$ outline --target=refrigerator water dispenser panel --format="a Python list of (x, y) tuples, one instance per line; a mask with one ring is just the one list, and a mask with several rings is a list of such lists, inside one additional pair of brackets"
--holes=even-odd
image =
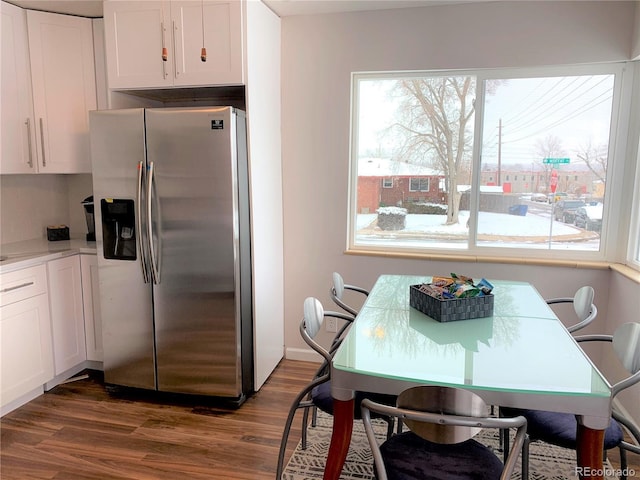
[(103, 240), (103, 252), (105, 259), (126, 260), (136, 260), (136, 250), (134, 201), (131, 199), (103, 199), (101, 201)]

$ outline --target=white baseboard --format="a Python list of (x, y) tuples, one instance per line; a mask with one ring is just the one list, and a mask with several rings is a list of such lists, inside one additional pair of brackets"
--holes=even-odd
[(285, 358), (290, 360), (305, 361), (319, 363), (322, 361), (322, 357), (316, 352), (310, 349), (296, 348), (286, 348), (285, 353)]
[(1, 417), (16, 409), (43, 394), (44, 392), (43, 386), (39, 386), (14, 400), (0, 407), (0, 417)]

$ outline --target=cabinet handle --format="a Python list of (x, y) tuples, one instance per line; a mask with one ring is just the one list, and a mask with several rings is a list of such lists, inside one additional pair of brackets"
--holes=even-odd
[(204, 0), (201, 0), (201, 20), (202, 38), (203, 42), (201, 50), (201, 54), (200, 57), (202, 62), (206, 62), (207, 58), (207, 54), (205, 44), (205, 37), (204, 16)]
[(39, 120), (40, 130), (41, 143), (42, 155), (42, 164), (44, 168), (46, 165), (45, 145), (44, 132), (43, 123), (43, 119), (41, 116)]
[(164, 22), (161, 22), (160, 27), (161, 27), (161, 31), (162, 51), (162, 59), (165, 63), (168, 59), (168, 52), (165, 43), (165, 33)]
[(26, 124), (28, 139), (28, 158), (29, 158), (28, 162), (27, 162), (30, 168), (33, 168), (33, 159), (32, 148), (31, 129), (31, 125), (30, 118), (27, 118), (25, 124)]
[(178, 70), (176, 50), (176, 41), (177, 27), (175, 21), (173, 21), (172, 41), (173, 45), (174, 57), (173, 63), (174, 61), (174, 75), (177, 76), (180, 74), (179, 70)]
[(0, 289), (0, 293), (4, 293), (19, 289), (33, 285), (34, 285), (34, 282), (32, 280), (31, 282), (27, 282), (22, 284), (11, 287), (3, 288), (1, 291)]

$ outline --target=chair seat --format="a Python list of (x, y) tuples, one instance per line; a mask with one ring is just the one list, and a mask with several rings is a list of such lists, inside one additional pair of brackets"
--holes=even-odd
[[(313, 402), (318, 408), (326, 413), (333, 415), (333, 400), (331, 396), (331, 382), (329, 381), (315, 387), (311, 394)], [(354, 419), (361, 419), (361, 414), (360, 403), (365, 398), (369, 398), (379, 403), (387, 405), (395, 405), (397, 397), (393, 395), (378, 394), (362, 392), (356, 392), (354, 407)], [(377, 415), (373, 415), (375, 419)]]
[[(577, 421), (574, 414), (543, 411), (537, 410), (517, 409), (505, 407), (500, 407), (500, 414), (504, 416), (511, 417), (521, 415), (527, 419), (527, 432), (530, 438), (534, 440), (539, 440), (562, 447), (572, 449), (577, 449), (576, 433), (577, 429)], [(604, 449), (607, 450), (617, 447), (623, 439), (624, 434), (620, 425), (613, 418), (605, 432), (604, 445)]]
[(478, 480), (499, 479), (503, 470), (503, 464), (493, 451), (484, 445), (472, 439), (456, 444), (450, 445), (433, 443), (423, 439), (412, 432), (406, 432), (393, 436), (382, 444), (380, 448), (389, 480), (454, 480), (471, 479)]

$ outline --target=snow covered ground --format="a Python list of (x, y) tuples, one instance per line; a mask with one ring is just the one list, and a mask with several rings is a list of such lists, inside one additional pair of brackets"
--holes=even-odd
[[(521, 216), (486, 212), (480, 212), (478, 233), (485, 235), (520, 236), (526, 237), (537, 236), (548, 236), (550, 229), (550, 218), (546, 216), (532, 215)], [(459, 215), (459, 223), (455, 225), (445, 226), (446, 216), (442, 215), (430, 215), (410, 214), (406, 216), (405, 228), (402, 232), (419, 232), (457, 235), (455, 234), (466, 235), (468, 231), (466, 225), (469, 215), (469, 211), (461, 211)], [(553, 221), (552, 236), (579, 234), (583, 231), (575, 226)], [(377, 214), (357, 215), (357, 229), (359, 230), (366, 227), (376, 220)]]

